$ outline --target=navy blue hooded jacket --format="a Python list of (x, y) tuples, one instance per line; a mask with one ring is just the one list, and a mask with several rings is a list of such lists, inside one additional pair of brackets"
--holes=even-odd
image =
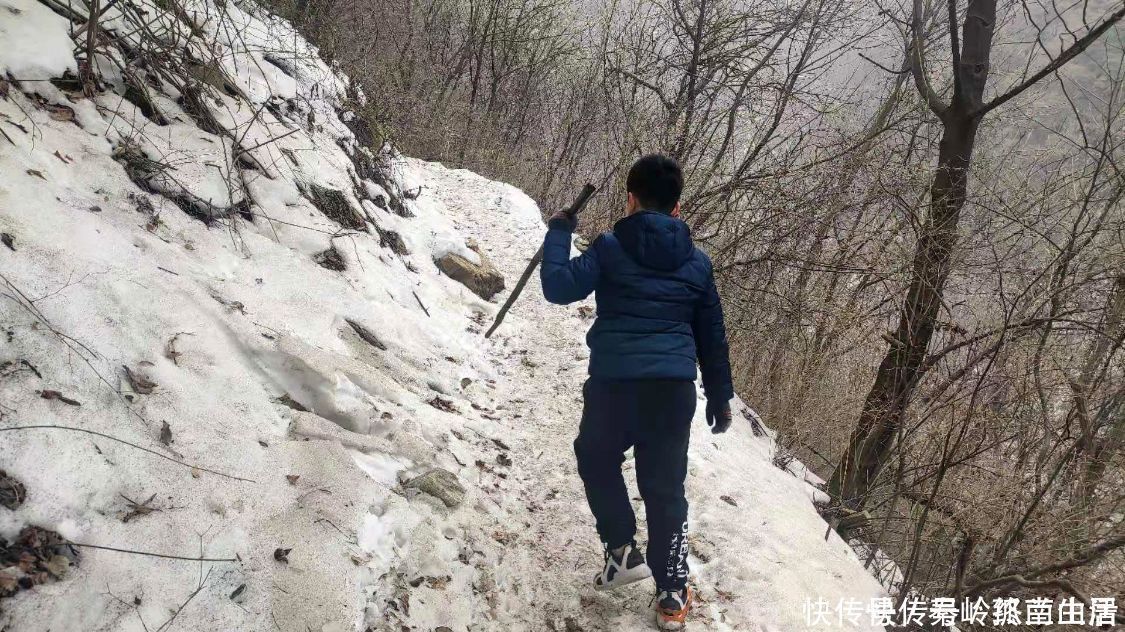
[(586, 339), (591, 350), (589, 372), (592, 377), (606, 379), (696, 379), (696, 358), (700, 364), (706, 398), (724, 402), (733, 396), (728, 350), (720, 300), (715, 287), (711, 262), (705, 254), (693, 246), (688, 226), (681, 220), (659, 212), (641, 211), (616, 222), (613, 231), (599, 236), (581, 256), (570, 260), (571, 232), (565, 221), (553, 220), (544, 241), (541, 280), (545, 298), (552, 303), (565, 304), (581, 300), (594, 291), (598, 316)]

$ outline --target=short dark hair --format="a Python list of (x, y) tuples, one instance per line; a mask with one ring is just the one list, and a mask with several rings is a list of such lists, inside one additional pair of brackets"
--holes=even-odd
[(654, 153), (643, 156), (632, 165), (627, 176), (626, 190), (634, 195), (643, 209), (670, 213), (679, 201), (683, 187), (683, 176), (681, 167), (676, 160), (668, 156)]

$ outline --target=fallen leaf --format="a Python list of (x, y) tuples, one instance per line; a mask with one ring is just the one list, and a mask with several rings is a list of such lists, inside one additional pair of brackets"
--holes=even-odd
[(288, 558), (288, 554), (291, 552), (291, 548), (286, 549), (284, 548), (277, 548), (275, 551), (273, 556), (275, 560), (285, 563), (289, 562)]
[(458, 414), (460, 411), (454, 406), (452, 401), (443, 398), (439, 396), (436, 396), (427, 402), (433, 407), (445, 412)]
[(242, 302), (235, 300), (228, 300), (217, 294), (212, 294), (212, 298), (232, 312), (237, 311), (245, 315), (246, 313), (245, 307)]
[(32, 169), (27, 169), (26, 172), (29, 175), (35, 176), (41, 179), (46, 180), (46, 179), (42, 172), (38, 170)]
[(289, 474), (285, 476), (290, 485), (295, 485), (297, 481), (301, 476), (297, 474)]
[(723, 495), (719, 498), (728, 504), (734, 507), (738, 507), (737, 502), (731, 497), (727, 495)]
[(9, 475), (3, 470), (0, 470), (0, 504), (8, 509), (13, 510), (20, 506), (26, 498), (26, 488), (20, 481)]
[[(25, 367), (33, 373), (38, 379), (43, 379), (43, 377), (39, 370), (31, 363), (25, 359), (21, 359), (20, 364)], [(9, 337), (9, 342), (11, 340)]]
[(506, 443), (501, 440), (497, 438), (492, 438), (491, 441), (500, 449), (506, 451), (510, 451), (511, 449)]
[(192, 469), (191, 467), (191, 474), (193, 478), (197, 478), (197, 479), (201, 477), (202, 473), (198, 468), (193, 467)]
[(309, 412), (309, 409), (295, 400), (287, 393), (279, 397), (275, 401), (297, 411), (304, 412)]
[(8, 596), (17, 592), (18, 590), (18, 582), (16, 577), (0, 570), (0, 596)]
[(69, 161), (65, 158), (62, 155), (57, 149), (54, 153), (55, 158), (56, 157), (65, 164), (69, 164)]
[(141, 503), (137, 503), (122, 494), (118, 494), (130, 504), (130, 511), (125, 514), (122, 518), (122, 522), (128, 522), (134, 518), (147, 515), (151, 513), (161, 511), (151, 505), (156, 496), (155, 491), (148, 499)]
[(245, 591), (246, 585), (241, 583), (230, 595), (230, 600), (234, 600)]
[(7, 100), (10, 90), (10, 84), (7, 80), (0, 79), (0, 99)]
[(497, 456), (496, 460), (499, 465), (507, 467), (512, 465), (513, 461), (506, 453), (501, 453)]
[(173, 364), (178, 366), (178, 357), (183, 354), (175, 349), (175, 342), (178, 335), (174, 336), (166, 343), (164, 356), (173, 362)]
[(13, 252), (16, 250), (14, 246), (14, 239), (12, 235), (6, 232), (2, 232), (4, 233), (0, 233), (0, 241)]
[(55, 120), (60, 121), (66, 121), (71, 122), (75, 120), (75, 113), (73, 109), (68, 106), (56, 104), (48, 104), (44, 106), (48, 111), (50, 117)]
[(49, 400), (57, 400), (72, 406), (81, 406), (81, 403), (75, 400), (62, 395), (59, 391), (53, 390), (43, 390), (39, 392), (41, 398)]
[(426, 577), (425, 580), (426, 584), (432, 589), (439, 590), (444, 590), (452, 579), (452, 577), (447, 575), (442, 577)]
[[(65, 575), (72, 560), (57, 553), (66, 542), (58, 533), (35, 527), (28, 526), (23, 528), (11, 542), (0, 538), (0, 597), (8, 597), (20, 590), (27, 590), (39, 585), (48, 583)], [(77, 562), (77, 556), (72, 561)]]
[(122, 365), (125, 371), (127, 379), (130, 385), (135, 392), (141, 394), (151, 394), (155, 389), (157, 384), (139, 371), (134, 372), (126, 365)]
[(163, 421), (162, 426), (159, 437), (160, 442), (166, 446), (170, 445), (173, 441), (172, 432), (170, 426), (167, 421)]

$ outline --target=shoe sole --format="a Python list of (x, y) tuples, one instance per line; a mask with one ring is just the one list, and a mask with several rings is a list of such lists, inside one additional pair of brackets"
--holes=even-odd
[(687, 600), (685, 604), (684, 621), (678, 621), (674, 619), (665, 619), (658, 610), (656, 614), (656, 627), (661, 630), (684, 630), (687, 626), (686, 615), (693, 609), (695, 596), (693, 591), (689, 587), (688, 591)]
[(611, 591), (652, 577), (651, 569), (646, 565), (641, 565), (616, 574), (612, 582), (602, 585), (595, 584), (594, 589), (599, 592)]

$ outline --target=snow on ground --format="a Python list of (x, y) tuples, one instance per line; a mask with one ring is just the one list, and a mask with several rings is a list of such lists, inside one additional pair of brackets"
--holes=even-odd
[[(465, 242), (472, 238), (512, 284), (544, 231), (538, 208), (522, 192), (471, 173), (399, 157), (389, 158), (397, 192), (418, 191), (401, 214), (383, 208), (388, 191), (356, 170), (356, 138), (337, 114), (346, 104), (346, 82), (286, 25), (245, 3), (190, 3), (196, 27), (237, 89), (210, 95), (216, 121), (234, 134), (205, 132), (178, 104), (175, 89), (152, 90), (167, 125), (149, 119), (128, 99), (109, 59), (98, 58), (111, 90), (89, 99), (43, 80), (76, 69), (65, 20), (35, 0), (0, 0), (0, 68), (14, 81), (0, 103), (0, 227), (12, 243), (0, 251), (0, 468), (25, 483), (29, 497), (16, 511), (0, 508), (0, 536), (10, 541), (27, 524), (54, 530), (73, 542), (218, 561), (187, 561), (88, 548), (64, 577), (0, 601), (0, 629), (21, 630), (533, 630), (643, 630), (650, 626), (651, 586), (640, 585), (606, 596), (588, 588), (602, 558), (571, 455), (587, 355), (582, 338), (590, 323), (577, 308), (546, 305), (535, 278), (492, 340), (480, 335), (498, 307), (438, 272), (433, 259), (451, 251), (478, 261)], [(849, 548), (834, 535), (826, 541), (806, 483), (770, 464), (771, 439), (754, 437), (747, 422), (717, 438), (697, 418), (689, 479), (693, 575), (703, 600), (692, 626), (708, 630), (803, 630), (805, 599), (868, 598), (881, 593)], [(401, 483), (435, 467), (454, 473), (467, 494), (455, 508)], [(309, 202), (313, 186), (340, 192), (362, 228), (345, 230)], [(146, 193), (125, 173), (127, 151), (159, 164)], [(245, 198), (252, 205), (209, 226), (182, 210), (183, 200), (197, 216), (222, 213)], [(332, 245), (347, 269), (327, 270), (316, 259)], [(115, 7), (105, 23), (128, 33)], [(407, 252), (393, 252), (387, 236), (396, 232)], [(153, 4), (148, 8), (159, 20), (175, 21)]]

